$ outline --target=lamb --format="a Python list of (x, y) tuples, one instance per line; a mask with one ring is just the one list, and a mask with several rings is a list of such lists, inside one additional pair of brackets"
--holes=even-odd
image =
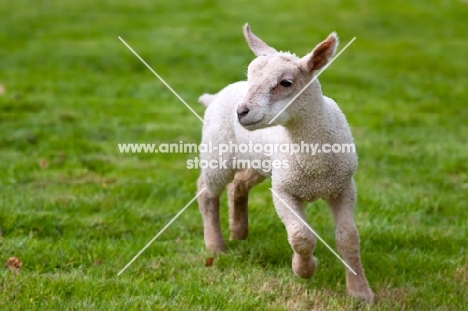
[[(318, 153), (314, 155), (306, 153), (295, 154), (280, 152), (269, 154), (256, 152), (247, 153), (231, 148), (222, 155), (215, 152), (201, 152), (200, 159), (208, 161), (220, 161), (224, 163), (223, 167), (208, 166), (202, 169), (197, 183), (199, 193), (198, 202), (204, 225), (204, 238), (206, 249), (215, 252), (224, 252), (226, 248), (219, 221), (219, 199), (226, 186), (228, 191), (230, 240), (246, 239), (248, 235), (248, 194), (250, 189), (267, 178), (271, 178), (274, 206), (287, 231), (288, 241), (293, 251), (292, 268), (295, 275), (302, 278), (310, 278), (315, 271), (316, 261), (312, 254), (316, 244), (316, 237), (291, 211), (290, 206), (304, 221), (303, 204), (320, 198), (326, 201), (332, 210), (336, 224), (336, 246), (341, 256), (358, 275), (346, 269), (346, 283), (349, 294), (371, 303), (374, 296), (370, 288), (361, 263), (359, 249), (359, 236), (353, 217), (356, 192), (353, 176), (357, 166), (357, 157), (355, 153)], [(252, 33), (247, 23), (243, 29), (246, 40), (256, 57), (248, 67), (247, 80), (229, 85), (215, 95), (205, 94), (198, 99), (207, 107), (205, 114), (202, 138), (202, 144), (244, 144), (253, 143), (297, 144), (306, 143), (330, 144), (354, 143), (346, 118), (333, 100), (322, 95), (320, 84), (316, 79), (276, 118), (275, 117), (312, 79), (317, 72), (327, 64), (335, 53), (338, 42), (337, 34), (333, 33), (315, 47), (312, 52), (301, 58), (288, 52), (278, 52)], [(287, 161), (288, 167), (276, 165), (269, 170), (250, 167), (244, 169), (234, 166), (237, 160), (254, 160)]]

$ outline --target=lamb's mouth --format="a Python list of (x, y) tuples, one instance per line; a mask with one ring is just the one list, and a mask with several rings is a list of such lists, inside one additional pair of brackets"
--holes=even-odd
[(262, 120), (263, 122), (264, 117), (264, 115), (261, 119), (253, 121), (253, 122), (246, 123), (242, 121), (239, 121), (241, 125), (245, 127), (249, 127), (257, 124), (261, 122)]

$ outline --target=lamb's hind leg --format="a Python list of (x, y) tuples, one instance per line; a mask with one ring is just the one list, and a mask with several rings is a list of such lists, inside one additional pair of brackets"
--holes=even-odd
[(350, 183), (337, 198), (327, 200), (333, 211), (336, 224), (336, 245), (339, 252), (342, 256), (344, 260), (357, 274), (355, 275), (346, 267), (346, 282), (348, 291), (351, 296), (363, 298), (370, 304), (373, 300), (374, 296), (370, 288), (361, 263), (359, 251), (359, 235), (353, 217), (353, 213), (356, 196), (354, 181)]
[(296, 276), (303, 278), (310, 278), (314, 273), (316, 266), (315, 259), (312, 254), (316, 244), (316, 240), (313, 234), (298, 218), (290, 209), (290, 208), (305, 221), (302, 209), (302, 202), (295, 197), (286, 192), (282, 192), (273, 188), (274, 191), (273, 196), (275, 208), (286, 228), (288, 236), (288, 240), (294, 252), (292, 262), (292, 269)]
[(225, 251), (225, 242), (221, 232), (219, 214), (219, 193), (210, 189), (209, 185), (206, 185), (202, 174), (199, 178), (197, 184), (198, 188), (198, 192), (203, 191), (198, 197), (199, 209), (202, 216), (204, 228), (204, 238), (206, 249), (216, 253)]
[(252, 170), (241, 170), (236, 173), (232, 182), (228, 186), (229, 221), (230, 225), (230, 240), (239, 240), (246, 239), (248, 235), (248, 193), (251, 188), (265, 179), (262, 175)]

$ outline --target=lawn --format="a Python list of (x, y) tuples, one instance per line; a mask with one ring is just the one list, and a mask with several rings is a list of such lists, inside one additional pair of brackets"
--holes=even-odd
[[(467, 34), (468, 2), (464, 1), (244, 1), (220, 2), (211, 0), (181, 1), (96, 1), (0, 1), (0, 263), (15, 255), (22, 263), (19, 274), (4, 268), (0, 271), (0, 310), (344, 310), (358, 308), (374, 310), (467, 310), (468, 290), (468, 88)], [(202, 221), (195, 202), (119, 277), (117, 273), (195, 196), (198, 171), (186, 169), (186, 162), (197, 154), (124, 154), (118, 152), (117, 143), (199, 143), (202, 123), (118, 40), (120, 36), (202, 116), (204, 108), (195, 101), (204, 92), (215, 92), (232, 82), (244, 79), (247, 66), (254, 56), (244, 41), (241, 26), (248, 21), (255, 33), (275, 48), (304, 55), (334, 30), (341, 38), (341, 48), (355, 36), (356, 41), (319, 77), (325, 95), (337, 100), (352, 128), (360, 161), (356, 177), (358, 201), (355, 217), (361, 236), (362, 261), (376, 298), (374, 306), (366, 307), (346, 295), (343, 266), (321, 242), (315, 249), (320, 266), (312, 280), (296, 279), (290, 268), (291, 252), (283, 225), (275, 213), (267, 181), (252, 191), (250, 202), (250, 235), (247, 241), (229, 241), (227, 254), (214, 256), (212, 266), (205, 263), (212, 255), (204, 250)], [(334, 226), (330, 210), (321, 202), (307, 205), (308, 223), (334, 247)], [(223, 197), (222, 218), (225, 237), (228, 233), (226, 201)]]

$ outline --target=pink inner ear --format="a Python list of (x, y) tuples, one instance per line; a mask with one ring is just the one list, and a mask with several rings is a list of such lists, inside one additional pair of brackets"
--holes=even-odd
[(312, 59), (311, 57), (310, 67), (309, 67), (311, 71), (319, 69), (326, 65), (326, 64), (333, 53), (333, 40), (330, 40), (330, 39), (323, 42), (318, 46), (314, 49)]

